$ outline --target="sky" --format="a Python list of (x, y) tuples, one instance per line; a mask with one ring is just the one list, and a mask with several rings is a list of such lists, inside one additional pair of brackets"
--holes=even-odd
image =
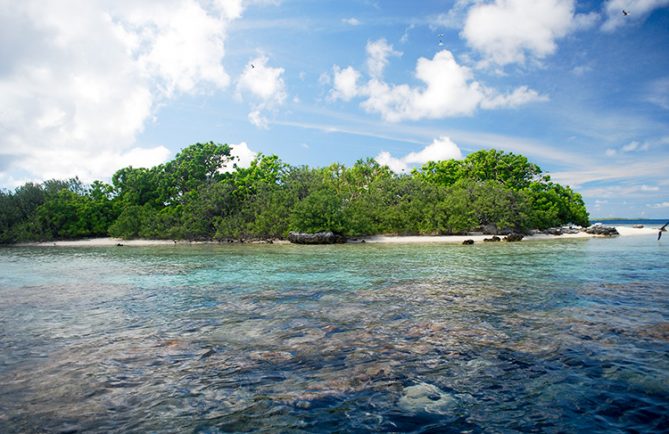
[(230, 144), (243, 165), (258, 153), (275, 154), (291, 165), (325, 166), (337, 162), (349, 165), (369, 156), (402, 174), (430, 160), (461, 158), (477, 150), (494, 148), (527, 156), (555, 180), (581, 192), (592, 217), (669, 218), (669, 0), (419, 0), (21, 0), (0, 0), (0, 187), (10, 190), (28, 181), (77, 177), (84, 181), (107, 180), (121, 167), (150, 167), (169, 160), (190, 143), (209, 141)]

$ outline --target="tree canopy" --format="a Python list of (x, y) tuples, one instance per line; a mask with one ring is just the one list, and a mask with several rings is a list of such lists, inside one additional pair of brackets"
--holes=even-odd
[(150, 168), (123, 167), (113, 175), (110, 184), (99, 181), (84, 186), (77, 178), (26, 184), (12, 191), (0, 191), (0, 242), (67, 239), (110, 235), (125, 238), (153, 238), (203, 240), (286, 237), (289, 231), (317, 232), (329, 230), (349, 236), (380, 234), (454, 234), (477, 230), (486, 225), (517, 231), (546, 228), (569, 223), (588, 225), (588, 215), (581, 196), (567, 187), (555, 183), (524, 156), (497, 150), (483, 150), (472, 153), (462, 160), (430, 161), (410, 174), (398, 175), (371, 159), (358, 160), (351, 168), (337, 163), (321, 168), (288, 165), (274, 155), (258, 155), (247, 168), (237, 167), (227, 145), (208, 142), (189, 145), (167, 163)]

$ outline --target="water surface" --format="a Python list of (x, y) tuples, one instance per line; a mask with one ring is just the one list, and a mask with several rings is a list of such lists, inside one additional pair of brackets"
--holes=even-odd
[(0, 251), (0, 432), (215, 432), (276, 431), (283, 432), (380, 431), (403, 432), (500, 432), (523, 431), (562, 432), (657, 432), (669, 430), (669, 272), (667, 266), (668, 244), (643, 235), (613, 239), (589, 239), (472, 245), (366, 245), (308, 246), (274, 245), (177, 246), (142, 248), (5, 248)]

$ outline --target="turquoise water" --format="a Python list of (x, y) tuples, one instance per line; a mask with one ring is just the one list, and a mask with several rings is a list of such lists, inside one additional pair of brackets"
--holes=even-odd
[(177, 246), (146, 248), (0, 248), (0, 432), (357, 432), (529, 432), (660, 432), (669, 430), (669, 243), (650, 235), (607, 239), (587, 239), (472, 245), (358, 245), (312, 246), (274, 245)]

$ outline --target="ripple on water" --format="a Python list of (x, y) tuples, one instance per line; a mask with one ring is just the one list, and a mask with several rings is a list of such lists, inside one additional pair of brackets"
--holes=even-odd
[[(0, 251), (0, 266), (11, 271), (0, 280), (0, 432), (254, 431), (420, 431), (664, 431), (669, 421), (665, 410), (669, 403), (669, 319), (668, 274), (654, 250), (631, 240), (580, 241), (475, 247), (467, 250), (454, 246), (327, 246), (323, 249), (288, 246), (209, 246), (167, 249), (12, 250)], [(626, 262), (619, 273), (615, 261)]]

